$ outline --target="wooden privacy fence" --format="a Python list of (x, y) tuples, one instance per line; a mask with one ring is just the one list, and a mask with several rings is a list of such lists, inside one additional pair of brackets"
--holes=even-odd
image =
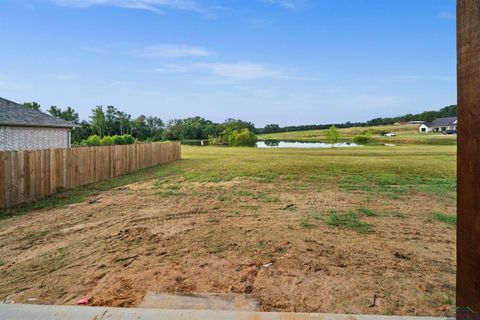
[(108, 179), (119, 176), (145, 168), (178, 160), (182, 157), (180, 143), (172, 142), (161, 143), (138, 144), (115, 146), (87, 147), (25, 151), (8, 151), (0, 152), (0, 208), (9, 207), (21, 203), (31, 202), (55, 193), (60, 190), (77, 187), (91, 183)]

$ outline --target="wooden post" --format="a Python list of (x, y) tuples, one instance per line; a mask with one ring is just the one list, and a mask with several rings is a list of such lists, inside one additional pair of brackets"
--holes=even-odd
[(457, 6), (458, 22), (458, 129), (458, 198), (457, 255), (457, 317), (465, 319), (472, 318), (474, 312), (480, 312), (480, 0), (458, 0)]

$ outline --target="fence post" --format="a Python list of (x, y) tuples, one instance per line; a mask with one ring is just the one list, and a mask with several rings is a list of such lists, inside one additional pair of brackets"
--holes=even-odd
[(457, 4), (458, 24), (457, 36), (458, 42), (458, 140), (458, 167), (457, 212), (458, 216), (457, 235), (457, 318), (464, 319), (473, 318), (472, 311), (479, 313), (480, 309), (480, 172), (480, 133), (479, 129), (480, 121), (480, 0), (459, 0)]

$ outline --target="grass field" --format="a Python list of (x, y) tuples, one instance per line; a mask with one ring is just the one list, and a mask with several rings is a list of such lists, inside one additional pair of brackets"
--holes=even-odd
[[(371, 141), (371, 144), (384, 144), (388, 143), (397, 144), (416, 144), (439, 145), (456, 145), (456, 135), (446, 135), (435, 133), (422, 134), (418, 132), (418, 125), (407, 125), (393, 126), (358, 127), (340, 129), (340, 141), (352, 142), (355, 136), (363, 134), (369, 130), (373, 133)], [(259, 135), (259, 140), (275, 140), (320, 142), (325, 141), (325, 130), (307, 130), (305, 131), (300, 131), (277, 133)], [(394, 132), (398, 135), (395, 137), (383, 137), (380, 133), (385, 131), (388, 132)]]
[(456, 146), (405, 145), (392, 148), (378, 146), (344, 149), (267, 149), (212, 147), (183, 147), (183, 161), (146, 170), (107, 182), (65, 192), (34, 206), (25, 206), (3, 212), (0, 224), (0, 300), (11, 299), (18, 302), (72, 304), (84, 296), (91, 297), (93, 305), (138, 306), (147, 292), (200, 292), (245, 294), (258, 300), (263, 311), (280, 311), (420, 315), (453, 315), (455, 295), (455, 166)]

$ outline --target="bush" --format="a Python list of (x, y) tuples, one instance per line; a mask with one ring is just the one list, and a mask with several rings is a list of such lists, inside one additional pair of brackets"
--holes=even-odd
[(86, 145), (91, 146), (97, 146), (101, 145), (101, 140), (99, 136), (97, 135), (92, 135), (88, 137), (86, 141)]
[(228, 143), (229, 145), (234, 146), (255, 146), (256, 143), (258, 139), (257, 138), (255, 134), (249, 131), (249, 129), (245, 128), (244, 129), (232, 131), (228, 137), (227, 136)]
[(111, 138), (113, 139), (113, 143), (116, 145), (122, 145), (126, 144), (126, 141), (124, 136), (115, 135)]
[(125, 144), (132, 144), (136, 141), (135, 140), (132, 135), (126, 134), (127, 135), (123, 135), (124, 141), (125, 139)]
[(220, 137), (214, 137), (213, 135), (209, 135), (208, 138), (208, 144), (211, 145), (224, 145), (226, 144), (224, 140)]
[(113, 145), (114, 143), (114, 141), (112, 137), (108, 136), (104, 136), (101, 141), (101, 144), (104, 145)]
[(362, 145), (366, 144), (370, 141), (370, 137), (369, 137), (365, 135), (359, 135), (354, 137), (354, 143), (357, 144)]

